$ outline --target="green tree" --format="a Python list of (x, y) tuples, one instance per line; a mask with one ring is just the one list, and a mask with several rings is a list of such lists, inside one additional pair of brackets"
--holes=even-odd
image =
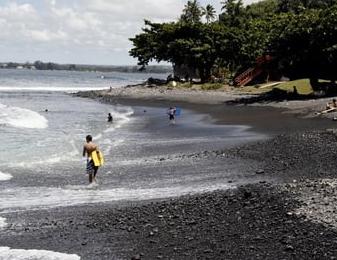
[(221, 2), (223, 6), (222, 6), (221, 10), (223, 11), (219, 18), (222, 23), (228, 26), (237, 27), (238, 27), (242, 24), (244, 16), (244, 10), (242, 0), (226, 0), (223, 2)]
[(264, 0), (247, 6), (245, 11), (247, 19), (266, 19), (271, 16), (272, 16), (277, 12), (278, 8), (278, 1), (276, 0)]
[(198, 1), (196, 0), (192, 0), (194, 1), (189, 0), (185, 6), (183, 10), (183, 12), (180, 18), (180, 20), (183, 22), (196, 24), (194, 23), (201, 23), (202, 11), (202, 9)]
[(281, 12), (290, 12), (299, 13), (304, 11), (308, 9), (322, 9), (330, 7), (337, 3), (337, 1), (335, 0), (278, 0), (278, 11)]
[[(201, 9), (197, 1), (188, 1), (183, 11), (180, 21), (169, 23), (153, 23), (146, 20), (143, 32), (130, 39), (134, 45), (129, 54), (138, 59), (138, 65), (145, 66), (151, 61), (164, 61), (177, 65), (185, 65), (198, 71), (202, 81), (207, 81), (210, 77), (213, 68), (221, 68), (225, 67), (232, 72), (241, 71), (254, 64), (257, 57), (266, 54), (270, 54), (274, 57), (273, 64), (286, 75), (293, 78), (309, 77), (313, 79), (320, 77), (335, 80), (335, 69), (337, 65), (337, 4), (334, 4), (336, 0), (319, 0), (315, 1), (307, 0), (266, 0), (244, 7), (241, 0), (226, 0), (223, 4), (223, 12), (219, 18), (219, 22), (210, 22), (213, 8), (208, 8), (209, 20), (206, 16), (207, 23), (201, 23)], [(280, 6), (285, 7), (280, 13)]]
[(279, 63), (279, 67), (286, 74), (292, 78), (304, 78), (302, 77), (317, 78), (322, 77), (328, 79), (332, 79), (336, 78), (334, 70), (337, 66), (337, 29), (335, 25), (337, 24), (337, 5), (327, 9), (312, 9), (299, 14), (286, 13), (281, 16), (284, 17), (282, 30), (279, 29), (279, 34), (274, 36), (271, 42), (270, 47)]
[(216, 12), (213, 6), (209, 4), (204, 8), (202, 8), (203, 12), (202, 13), (205, 17), (207, 23), (208, 23), (215, 20), (216, 16)]
[[(224, 39), (228, 39), (228, 35), (225, 27), (217, 23), (205, 24), (189, 24), (181, 22), (175, 23), (152, 23), (146, 20), (146, 28), (143, 29), (143, 33), (136, 35), (135, 38), (130, 39), (133, 43), (133, 47), (130, 51), (130, 55), (138, 59), (138, 65), (146, 66), (150, 61), (154, 60), (158, 62), (163, 61), (170, 62), (175, 65), (187, 65), (189, 68), (197, 70), (202, 81), (205, 82), (210, 78), (212, 69), (219, 61), (222, 57), (218, 53), (226, 49), (224, 45)], [(226, 44), (230, 44), (229, 39)]]

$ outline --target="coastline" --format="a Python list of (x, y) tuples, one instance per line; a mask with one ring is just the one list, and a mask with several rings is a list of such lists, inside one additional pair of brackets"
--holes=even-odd
[[(268, 134), (281, 133), (288, 131), (292, 131), (312, 129), (321, 130), (333, 127), (336, 124), (331, 121), (337, 114), (331, 113), (316, 115), (315, 112), (323, 110), (326, 104), (332, 98), (326, 98), (302, 100), (286, 100), (277, 102), (273, 101), (263, 102), (256, 102), (248, 105), (244, 103), (232, 103), (237, 100), (253, 98), (257, 95), (241, 93), (234, 88), (230, 88), (223, 90), (215, 90), (207, 91), (192, 89), (173, 89), (166, 86), (161, 86), (140, 84), (138, 85), (131, 85), (124, 87), (112, 88), (111, 90), (83, 91), (73, 94), (78, 97), (94, 99), (100, 102), (111, 104), (117, 104), (135, 106), (150, 106), (167, 108), (178, 105), (195, 111), (199, 113), (208, 114), (217, 122), (221, 124), (248, 124), (254, 129)], [(281, 120), (284, 127), (278, 126)], [(293, 118), (299, 119), (297, 123)]]
[[(198, 112), (208, 114), (219, 123), (246, 123), (254, 128), (270, 135), (268, 139), (234, 147), (185, 155), (197, 158), (203, 157), (215, 162), (224, 158), (233, 157), (242, 161), (243, 168), (247, 170), (250, 162), (258, 162), (260, 168), (253, 173), (261, 179), (258, 183), (246, 185), (233, 189), (152, 201), (108, 203), (23, 212), (8, 215), (9, 226), (5, 228), (0, 239), (0, 243), (11, 247), (43, 249), (78, 254), (83, 259), (279, 259), (308, 259), (312, 258), (327, 259), (334, 259), (337, 253), (335, 221), (337, 214), (334, 204), (337, 199), (337, 193), (334, 188), (336, 184), (334, 171), (337, 167), (335, 145), (337, 138), (333, 130), (334, 121), (317, 118), (301, 119), (311, 108), (305, 108), (299, 116), (290, 110), (284, 110), (253, 106), (228, 106), (223, 103), (241, 95), (213, 92), (196, 92), (192, 95), (173, 90), (152, 96), (153, 86), (150, 93), (145, 91), (143, 96), (138, 93), (118, 95), (107, 91), (83, 92), (76, 96), (88, 97), (112, 104), (116, 103), (134, 106), (155, 106), (166, 107), (173, 102)], [(269, 178), (278, 179), (277, 183), (269, 183)], [(281, 103), (275, 103), (275, 107), (283, 108)], [(328, 211), (329, 217), (324, 217)]]
[[(237, 147), (227, 152), (245, 160), (249, 159), (263, 162), (265, 166), (260, 173), (269, 176), (276, 176), (283, 180), (279, 184), (273, 185), (273, 191), (261, 184), (256, 184), (242, 188), (256, 189), (261, 193), (267, 192), (266, 197), (277, 195), (278, 199), (290, 198), (291, 202), (283, 203), (275, 203), (275, 207), (287, 208), (288, 203), (297, 206), (285, 214), (296, 219), (299, 223), (295, 225), (282, 227), (287, 239), (278, 246), (276, 241), (271, 242), (263, 249), (256, 250), (256, 243), (249, 247), (255, 252), (251, 255), (247, 249), (248, 245), (242, 245), (244, 249), (241, 255), (233, 248), (223, 251), (223, 249), (214, 253), (213, 249), (205, 249), (202, 258), (208, 258), (207, 254), (214, 254), (209, 259), (218, 258), (222, 256), (227, 259), (243, 258), (266, 259), (274, 259), (282, 255), (285, 259), (290, 259), (295, 255), (301, 259), (316, 257), (317, 252), (321, 251), (323, 258), (328, 258), (329, 254), (336, 254), (337, 246), (332, 244), (323, 250), (315, 245), (308, 246), (300, 245), (295, 245), (291, 234), (294, 230), (297, 239), (309, 242), (311, 233), (306, 231), (300, 235), (296, 232), (302, 232), (300, 226), (305, 223), (310, 225), (305, 229), (326, 229), (330, 232), (336, 232), (336, 208), (332, 203), (337, 200), (337, 192), (330, 188), (330, 196), (326, 196), (322, 199), (325, 193), (325, 187), (334, 187), (336, 182), (334, 170), (337, 166), (334, 162), (337, 155), (334, 148), (337, 140), (334, 121), (330, 120), (334, 117), (334, 113), (318, 116), (314, 113), (323, 109), (330, 98), (323, 99), (299, 100), (260, 103), (249, 106), (250, 109), (262, 109), (263, 113), (268, 113), (270, 107), (274, 108), (280, 116), (285, 114), (298, 118), (299, 123), (286, 128), (277, 126), (282, 130), (274, 132), (267, 124), (268, 133), (274, 133), (274, 137), (268, 140)], [(162, 104), (168, 104), (174, 102), (183, 102), (195, 104), (194, 109), (203, 105), (223, 108), (223, 104), (241, 98), (248, 98), (252, 96), (239, 94), (234, 91), (192, 91), (167, 89), (166, 87), (150, 87), (138, 86), (130, 88), (123, 92), (101, 92), (95, 97), (104, 102), (122, 102), (120, 101), (141, 103), (149, 101)], [(324, 243), (326, 236), (318, 238), (319, 244)], [(235, 198), (239, 198), (240, 188), (236, 190)], [(256, 124), (266, 128), (262, 123), (265, 119), (260, 121)], [(149, 250), (148, 254), (155, 258), (153, 251)], [(234, 110), (239, 110), (241, 106), (234, 106)], [(267, 212), (267, 220), (272, 212)], [(213, 246), (217, 246), (220, 241), (216, 241)], [(272, 256), (280, 248), (281, 252)], [(260, 202), (255, 201), (253, 208)], [(225, 149), (217, 153), (226, 153)], [(213, 116), (218, 117), (213, 109)], [(323, 216), (328, 212), (330, 217)], [(242, 121), (247, 121), (246, 116)], [(161, 259), (161, 254), (156, 257)], [(189, 251), (186, 247), (183, 251)], [(255, 117), (254, 121), (257, 114), (254, 110)], [(248, 231), (244, 229), (243, 234)], [(242, 114), (237, 115), (242, 118)], [(205, 110), (204, 106), (201, 110)]]
[[(255, 98), (257, 94), (243, 93), (236, 88), (228, 87), (218, 90), (210, 90), (206, 91), (198, 89), (173, 88), (166, 86), (139, 84), (136, 85), (129, 85), (125, 87), (118, 87), (107, 90), (85, 91), (78, 92), (76, 95), (83, 97), (94, 98), (100, 98), (104, 101), (113, 102), (135, 102), (132, 104), (140, 103), (144, 104), (144, 101), (151, 101), (151, 103), (174, 102), (182, 102), (202, 105), (200, 104), (215, 105), (224, 104), (243, 99)], [(308, 99), (296, 100), (271, 101), (257, 102), (252, 102), (250, 106), (267, 107), (279, 108), (306, 118), (314, 118), (318, 117), (329, 118), (333, 118), (335, 113), (329, 113), (318, 116), (314, 113), (325, 109), (325, 105), (333, 98), (329, 97), (327, 98)], [(243, 102), (234, 103), (240, 105), (248, 104)]]

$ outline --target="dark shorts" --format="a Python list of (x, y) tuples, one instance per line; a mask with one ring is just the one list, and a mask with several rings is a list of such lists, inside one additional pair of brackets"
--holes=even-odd
[(93, 160), (87, 160), (86, 171), (87, 174), (94, 174), (96, 170), (97, 172), (98, 168), (98, 167), (94, 165), (94, 164)]
[(169, 115), (169, 120), (174, 120), (175, 119), (174, 115)]

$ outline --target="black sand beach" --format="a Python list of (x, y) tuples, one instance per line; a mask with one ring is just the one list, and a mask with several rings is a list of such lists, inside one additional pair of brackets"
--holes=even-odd
[[(253, 130), (268, 134), (270, 138), (236, 146), (212, 149), (207, 146), (204, 150), (181, 155), (181, 160), (191, 159), (197, 161), (212, 163), (220, 167), (226, 163), (232, 162), (235, 167), (252, 178), (246, 184), (238, 182), (239, 188), (153, 201), (106, 203), (17, 213), (13, 215), (6, 216), (10, 225), (1, 233), (0, 244), (15, 248), (42, 249), (78, 254), (83, 259), (335, 259), (337, 254), (336, 208), (337, 192), (335, 179), (337, 163), (335, 159), (337, 155), (336, 145), (337, 137), (333, 129), (336, 122), (320, 118), (306, 119), (268, 107), (225, 106), (222, 102), (197, 104), (180, 100), (170, 101), (169, 97), (165, 100), (142, 98), (111, 96), (102, 96), (102, 92), (80, 94), (106, 102), (126, 104), (133, 106), (161, 106), (166, 107), (173, 102), (183, 107), (207, 115), (218, 123), (247, 124), (252, 126)], [(227, 183), (232, 184), (233, 180), (229, 179)]]

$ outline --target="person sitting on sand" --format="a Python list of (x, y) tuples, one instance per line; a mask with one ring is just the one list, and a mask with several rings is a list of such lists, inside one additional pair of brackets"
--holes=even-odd
[(86, 142), (83, 147), (83, 158), (86, 154), (87, 155), (87, 159), (86, 172), (89, 176), (89, 183), (91, 184), (93, 181), (96, 182), (96, 175), (98, 170), (98, 166), (95, 166), (91, 155), (94, 151), (98, 151), (98, 147), (96, 144), (92, 142), (92, 137), (91, 135), (87, 135), (86, 138)]
[(333, 99), (333, 100), (327, 103), (325, 108), (326, 109), (320, 112), (317, 112), (314, 114), (318, 115), (327, 113), (332, 112), (337, 110), (337, 100), (335, 99)]
[(332, 99), (332, 101), (331, 101), (326, 104), (326, 108), (327, 110), (330, 109), (336, 109), (337, 107), (337, 100), (336, 99)]

